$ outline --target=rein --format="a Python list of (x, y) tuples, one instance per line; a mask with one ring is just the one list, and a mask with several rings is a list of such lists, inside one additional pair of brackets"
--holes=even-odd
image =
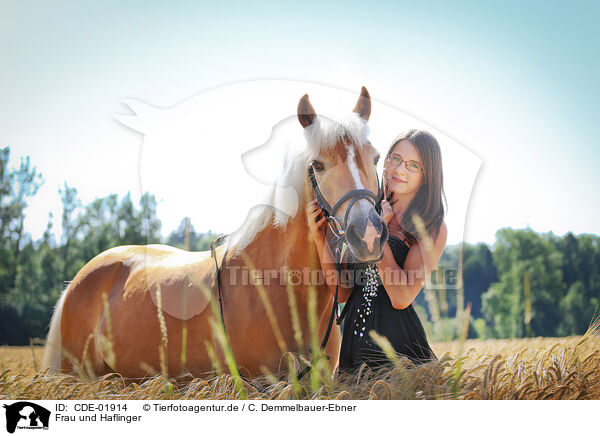
[[(314, 172), (314, 168), (311, 164), (308, 169), (309, 177), (316, 200), (323, 214), (327, 219), (329, 226), (336, 238), (334, 241), (335, 247), (335, 262), (337, 274), (336, 288), (333, 299), (332, 311), (329, 319), (328, 326), (320, 347), (321, 351), (324, 351), (332, 329), (334, 317), (336, 318), (336, 324), (340, 326), (345, 316), (349, 305), (347, 304), (350, 300), (353, 294), (351, 293), (341, 315), (339, 311), (338, 294), (339, 288), (341, 265), (343, 259), (348, 245), (346, 239), (346, 233), (345, 228), (350, 210), (357, 200), (364, 198), (371, 202), (378, 214), (381, 214), (381, 202), (383, 199), (383, 193), (378, 179), (378, 194), (376, 195), (371, 191), (364, 189), (358, 189), (350, 191), (339, 198), (332, 208), (323, 196), (321, 191), (318, 186)], [(342, 204), (350, 199), (350, 202), (345, 213), (342, 227), (335, 217), (335, 214)], [(316, 360), (314, 357), (310, 364), (297, 374), (298, 381), (311, 370)], [(379, 258), (374, 260), (374, 262), (379, 261), (384, 255), (383, 251)], [(335, 227), (331, 225), (334, 223)]]
[[(228, 235), (222, 235), (217, 238), (211, 242), (210, 248), (211, 252), (211, 257), (213, 257), (215, 262), (216, 272), (216, 279), (218, 291), (219, 302), (221, 318), (224, 332), (227, 337), (223, 312), (222, 297), (221, 291), (220, 268), (217, 261), (216, 250), (216, 245), (221, 243)], [(222, 263), (225, 261), (227, 253), (227, 248), (223, 257)]]
[[(320, 346), (321, 351), (325, 350), (333, 325), (334, 317), (337, 325), (341, 324), (349, 307), (348, 303), (353, 295), (352, 291), (340, 315), (339, 311), (338, 294), (341, 268), (341, 264), (348, 246), (345, 234), (345, 228), (351, 207), (360, 199), (366, 199), (373, 204), (377, 213), (381, 215), (381, 202), (383, 198), (383, 192), (378, 180), (378, 195), (367, 189), (358, 189), (350, 191), (338, 199), (332, 208), (323, 196), (315, 177), (314, 169), (311, 164), (308, 168), (308, 172), (315, 198), (323, 214), (326, 218), (329, 226), (335, 236), (334, 242), (335, 246), (335, 262), (337, 273), (337, 280), (332, 309), (328, 323), (327, 329)], [(218, 263), (216, 253), (216, 246), (230, 235), (221, 235), (210, 244), (211, 256), (214, 258), (221, 319), (225, 335), (227, 335), (224, 321), (220, 274), (221, 268)], [(345, 213), (342, 226), (335, 217), (335, 214), (342, 204), (349, 200), (350, 201)], [(302, 379), (312, 368), (316, 362), (317, 356), (304, 369), (297, 374), (297, 380)], [(222, 263), (226, 260), (227, 251), (225, 252)], [(381, 256), (373, 261), (379, 261), (383, 256), (383, 251)], [(325, 355), (328, 360), (330, 357)]]

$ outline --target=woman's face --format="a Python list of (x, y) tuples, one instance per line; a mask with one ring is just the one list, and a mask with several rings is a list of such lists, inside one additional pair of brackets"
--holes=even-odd
[[(423, 164), (415, 147), (409, 140), (405, 139), (398, 142), (393, 149), (387, 161), (384, 175), (386, 179), (388, 190), (398, 195), (406, 195), (416, 193), (423, 183)], [(415, 170), (420, 167), (422, 169)]]

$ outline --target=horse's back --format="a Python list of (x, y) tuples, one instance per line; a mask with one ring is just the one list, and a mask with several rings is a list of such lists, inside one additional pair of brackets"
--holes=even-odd
[[(79, 362), (90, 361), (95, 372), (102, 373), (112, 369), (134, 376), (139, 372), (139, 359), (143, 359), (151, 366), (156, 363), (155, 354), (161, 339), (157, 306), (161, 305), (168, 326), (175, 330), (181, 321), (191, 319), (204, 312), (211, 298), (211, 289), (214, 282), (214, 265), (209, 252), (190, 252), (163, 245), (122, 246), (109, 249), (94, 258), (79, 271), (70, 285), (63, 305), (61, 323), (62, 345), (66, 355)], [(109, 339), (117, 361), (109, 369), (106, 363), (106, 353), (101, 344), (101, 337)], [(136, 362), (135, 367), (120, 367), (119, 362)], [(160, 302), (157, 296), (160, 289)]]

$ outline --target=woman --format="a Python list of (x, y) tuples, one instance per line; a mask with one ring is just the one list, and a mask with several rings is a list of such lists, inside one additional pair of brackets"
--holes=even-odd
[[(355, 283), (353, 289), (340, 282), (340, 303), (347, 300), (348, 310), (344, 322), (339, 369), (352, 372), (365, 362), (372, 368), (391, 363), (369, 334), (372, 329), (386, 337), (399, 355), (407, 357), (415, 363), (422, 363), (436, 358), (427, 341), (423, 327), (413, 307), (412, 303), (439, 260), (446, 244), (447, 230), (444, 220), (442, 163), (439, 144), (431, 134), (422, 130), (410, 130), (394, 140), (386, 156), (384, 165), (383, 186), (385, 198), (382, 202), (382, 215), (388, 226), (390, 236), (381, 260), (377, 263), (348, 265), (354, 272)], [(309, 226), (317, 244), (326, 248), (318, 251), (323, 268), (329, 270), (334, 269), (333, 256), (325, 241), (326, 221), (314, 200), (307, 207)], [(335, 290), (335, 282), (331, 286)]]

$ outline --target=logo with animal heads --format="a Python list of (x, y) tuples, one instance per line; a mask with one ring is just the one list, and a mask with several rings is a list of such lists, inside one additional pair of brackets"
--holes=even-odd
[(51, 412), (45, 408), (34, 403), (25, 401), (21, 401), (8, 405), (4, 405), (6, 418), (6, 428), (9, 433), (14, 433), (16, 429), (48, 429)]

